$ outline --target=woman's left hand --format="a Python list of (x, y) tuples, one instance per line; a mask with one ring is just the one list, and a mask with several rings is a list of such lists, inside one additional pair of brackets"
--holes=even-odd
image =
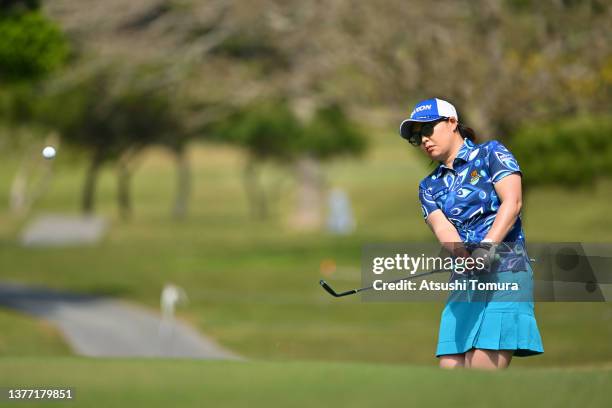
[(471, 258), (473, 258), (475, 262), (476, 267), (475, 268), (476, 273), (491, 273), (491, 267), (495, 259), (496, 245), (492, 242), (488, 242), (482, 241), (471, 253)]

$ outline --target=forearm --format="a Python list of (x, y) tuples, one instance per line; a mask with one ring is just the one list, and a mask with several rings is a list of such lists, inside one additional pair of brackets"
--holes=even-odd
[(520, 201), (516, 200), (509, 200), (501, 203), (492, 226), (486, 235), (485, 239), (495, 242), (502, 242), (515, 223), (520, 213), (521, 207)]
[(459, 257), (465, 257), (469, 256), (469, 252), (465, 248), (458, 232), (452, 223), (444, 216), (441, 213), (440, 216), (435, 216), (433, 220), (429, 220), (428, 224), (441, 245), (452, 254)]

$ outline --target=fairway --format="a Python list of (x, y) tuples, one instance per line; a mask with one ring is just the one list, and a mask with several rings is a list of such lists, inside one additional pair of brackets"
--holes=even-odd
[[(109, 168), (103, 173), (99, 193), (99, 213), (110, 218), (112, 225), (108, 236), (98, 247), (25, 249), (17, 244), (18, 230), (25, 221), (0, 215), (0, 259), (3, 278), (81, 292), (116, 296), (158, 309), (160, 288), (169, 281), (186, 288), (190, 303), (177, 309), (179, 316), (233, 351), (252, 359), (360, 361), (375, 363), (436, 365), (433, 355), (442, 303), (372, 304), (355, 299), (334, 299), (319, 288), (318, 279), (325, 278), (341, 291), (360, 286), (360, 258), (363, 244), (378, 242), (410, 242), (431, 240), (431, 234), (422, 220), (415, 188), (418, 179), (429, 170), (411, 149), (399, 149), (397, 135), (373, 131), (374, 148), (362, 161), (342, 160), (325, 166), (331, 184), (344, 187), (351, 197), (358, 222), (357, 232), (349, 236), (333, 236), (323, 232), (303, 233), (291, 230), (284, 222), (292, 207), (292, 183), (286, 184), (273, 216), (264, 222), (250, 218), (240, 180), (240, 166), (244, 157), (236, 150), (213, 145), (195, 145), (190, 153), (194, 171), (194, 195), (188, 220), (175, 223), (169, 216), (174, 176), (171, 159), (161, 150), (149, 151), (134, 179), (135, 218), (125, 223), (119, 220), (114, 209), (114, 174)], [(548, 303), (535, 305), (546, 352), (541, 356), (513, 361), (514, 366), (558, 366), (612, 362), (612, 304), (575, 304)], [(534, 191), (529, 197), (525, 217), (527, 240), (612, 240), (612, 213), (603, 210), (609, 181), (590, 193), (568, 195), (556, 189)], [(59, 161), (53, 183), (35, 213), (75, 211), (82, 173)], [(15, 336), (1, 335), (0, 355), (8, 356), (32, 354), (32, 347)], [(66, 349), (42, 340), (35, 354), (46, 355), (64, 354)], [(281, 169), (270, 165), (264, 169), (264, 182), (273, 183), (286, 177)], [(323, 259), (334, 259), (341, 272), (323, 277), (318, 267)], [(7, 160), (0, 164), (0, 179), (7, 186), (17, 163)], [(580, 217), (563, 217), (569, 208), (581, 208)], [(6, 190), (0, 190), (0, 202), (7, 202)], [(549, 204), (564, 201), (564, 207)]]
[(133, 406), (162, 407), (244, 406), (255, 407), (288, 406), (297, 407), (334, 406), (368, 407), (377, 406), (428, 406), (517, 407), (529, 400), (529, 406), (546, 407), (609, 407), (609, 386), (612, 381), (612, 368), (570, 369), (518, 369), (495, 373), (472, 371), (443, 371), (430, 367), (377, 365), (358, 363), (288, 362), (227, 362), (172, 360), (135, 360), (64, 358), (2, 358), (0, 362), (0, 383), (7, 386), (71, 387), (75, 393), (74, 401), (52, 406), (84, 407)]

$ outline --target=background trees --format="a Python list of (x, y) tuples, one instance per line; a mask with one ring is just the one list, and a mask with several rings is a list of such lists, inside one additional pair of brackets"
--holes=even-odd
[[(473, 127), (483, 139), (496, 138), (511, 144), (514, 137), (521, 139), (531, 124), (553, 131), (559, 118), (585, 123), (579, 118), (608, 116), (612, 82), (610, 3), (598, 0), (547, 1), (513, 0), (440, 1), (434, 8), (430, 3), (393, 0), (357, 3), (345, 0), (323, 5), (314, 1), (291, 1), (258, 0), (245, 5), (243, 1), (143, 1), (126, 8), (121, 0), (108, 0), (100, 11), (75, 0), (57, 0), (41, 3), (37, 1), (1, 1), (0, 38), (0, 119), (15, 126), (34, 126), (30, 101), (37, 99), (45, 77), (78, 78), (65, 91), (51, 84), (62, 107), (42, 120), (73, 146), (79, 145), (91, 155), (81, 206), (88, 211), (93, 207), (93, 179), (101, 163), (114, 163), (120, 176), (118, 194), (123, 214), (129, 214), (129, 179), (140, 152), (148, 145), (165, 145), (177, 160), (177, 186), (173, 214), (180, 218), (186, 215), (191, 181), (186, 147), (193, 140), (213, 140), (238, 146), (248, 153), (243, 177), (253, 213), (263, 216), (268, 212), (266, 194), (258, 185), (259, 162), (272, 162), (293, 168), (298, 186), (315, 185), (318, 163), (341, 154), (362, 152), (365, 147), (351, 119), (381, 120), (373, 125), (393, 130), (416, 101), (433, 95), (451, 100), (458, 107), (462, 121)], [(113, 72), (83, 80), (80, 73), (96, 66), (113, 66)], [(596, 161), (607, 161), (604, 148), (591, 152)], [(560, 175), (555, 183), (568, 183)], [(566, 152), (575, 160), (580, 153)]]
[(69, 54), (68, 42), (58, 25), (47, 17), (39, 10), (40, 2), (36, 0), (1, 0), (0, 5), (0, 124), (4, 125), (5, 131), (0, 133), (0, 151), (5, 150), (22, 156), (21, 162), (11, 184), (9, 206), (12, 212), (23, 215), (44, 191), (48, 184), (52, 168), (50, 163), (41, 166), (36, 159), (43, 138), (52, 141), (57, 139), (55, 134), (42, 134), (32, 121), (32, 105), (40, 82), (62, 66), (68, 58)]
[(612, 173), (612, 145), (609, 140), (612, 133), (612, 119), (608, 116), (583, 116), (561, 119), (553, 123), (533, 124), (520, 130), (512, 140), (512, 151), (518, 158), (524, 174), (523, 181), (527, 188), (548, 185), (560, 184), (569, 188), (583, 187), (592, 187), (598, 179), (609, 177)]
[(111, 68), (104, 68), (87, 74), (80, 80), (61, 84), (55, 89), (47, 90), (37, 104), (36, 120), (59, 132), (65, 144), (75, 149), (85, 151), (89, 157), (89, 163), (83, 186), (81, 201), (82, 212), (90, 213), (94, 210), (96, 181), (102, 165), (106, 163), (114, 163), (117, 167), (117, 200), (120, 213), (126, 219), (131, 213), (130, 180), (140, 152), (144, 149), (153, 145), (163, 145), (177, 151), (183, 150), (186, 134), (178, 114), (172, 105), (171, 98), (163, 89), (145, 87), (138, 76), (122, 77), (122, 73)]
[(63, 34), (57, 25), (39, 12), (39, 0), (2, 0), (0, 4), (0, 49), (0, 79), (5, 85), (9, 82), (33, 80), (44, 76), (61, 66), (66, 59), (68, 52), (68, 47)]
[(240, 108), (218, 125), (214, 132), (220, 140), (238, 145), (248, 151), (244, 169), (244, 183), (252, 214), (257, 217), (264, 218), (268, 215), (268, 197), (277, 195), (264, 189), (258, 176), (259, 167), (267, 160), (286, 167), (295, 175), (298, 191), (297, 210), (294, 218), (297, 224), (308, 228), (312, 224), (316, 225), (320, 219), (321, 196), (325, 185), (319, 162), (323, 160), (329, 160), (342, 155), (353, 155), (362, 153), (366, 146), (365, 138), (348, 119), (340, 106), (332, 104), (318, 108), (309, 119), (301, 120), (294, 114), (287, 100), (275, 100), (256, 103)]

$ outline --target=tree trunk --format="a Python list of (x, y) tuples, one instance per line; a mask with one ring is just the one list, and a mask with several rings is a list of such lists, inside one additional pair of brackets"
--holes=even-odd
[(29, 160), (26, 156), (21, 162), (19, 168), (12, 181), (9, 196), (9, 207), (12, 213), (16, 215), (22, 215), (26, 212), (28, 207), (27, 198), (27, 182), (29, 170)]
[(269, 210), (271, 214), (275, 214), (280, 206), (281, 199), (285, 190), (288, 179), (286, 175), (291, 173), (286, 171), (291, 169), (284, 168), (285, 164), (283, 164), (283, 168), (281, 168), (282, 175), (275, 180), (271, 185), (268, 191), (267, 195), (267, 199)]
[(119, 214), (122, 219), (126, 220), (130, 218), (133, 213), (132, 208), (131, 179), (142, 155), (139, 155), (143, 147), (142, 145), (136, 145), (125, 150), (120, 157), (117, 163), (118, 180), (117, 181), (117, 201)]
[(294, 227), (301, 230), (314, 230), (320, 228), (322, 222), (323, 188), (324, 184), (319, 161), (313, 157), (301, 157), (296, 163), (296, 175), (298, 184), (297, 189), (297, 200), (296, 207), (291, 222)]
[(94, 153), (86, 174), (85, 180), (82, 193), (81, 209), (84, 214), (88, 214), (93, 213), (94, 208), (95, 192), (97, 179), (99, 171), (103, 162), (103, 153), (101, 148), (97, 148)]
[[(44, 195), (50, 186), (53, 175), (53, 160), (42, 159), (38, 144), (35, 144), (34, 149), (28, 149), (24, 154), (18, 170), (13, 179), (9, 195), (9, 207), (12, 213), (16, 215), (26, 215), (36, 201)], [(50, 134), (45, 141), (45, 145), (53, 145), (56, 147), (60, 144), (56, 134)]]
[(174, 150), (177, 169), (177, 185), (176, 194), (174, 202), (172, 214), (175, 219), (184, 219), (187, 215), (189, 199), (191, 195), (191, 171), (186, 148), (182, 146)]
[(119, 160), (117, 169), (118, 173), (117, 196), (117, 203), (120, 217), (124, 220), (130, 219), (132, 213), (130, 189), (131, 175), (128, 165), (127, 160)]
[(268, 210), (266, 194), (260, 183), (256, 166), (256, 161), (253, 157), (249, 157), (246, 162), (243, 174), (243, 178), (245, 191), (249, 205), (250, 211), (252, 216), (257, 219), (264, 219), (268, 217)]

